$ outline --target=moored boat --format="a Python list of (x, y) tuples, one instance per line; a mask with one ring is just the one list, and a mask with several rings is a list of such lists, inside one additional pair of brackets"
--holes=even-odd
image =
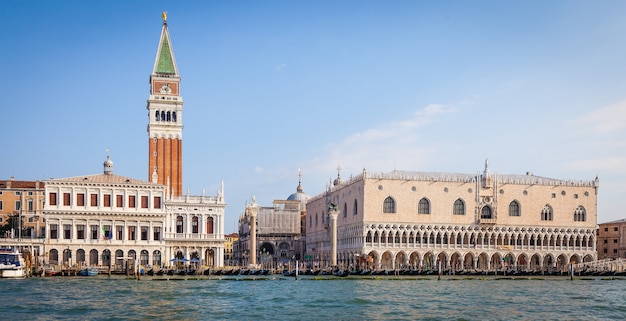
[(97, 268), (91, 267), (87, 267), (89, 268), (85, 268), (80, 271), (79, 270), (79, 275), (82, 276), (96, 276), (99, 274), (99, 270)]
[(21, 255), (16, 249), (10, 248), (0, 248), (0, 277), (5, 278), (23, 278), (26, 276), (25, 261)]
[(52, 265), (46, 264), (44, 267), (42, 272), (45, 277), (56, 276), (62, 275), (61, 274), (61, 272), (55, 269)]

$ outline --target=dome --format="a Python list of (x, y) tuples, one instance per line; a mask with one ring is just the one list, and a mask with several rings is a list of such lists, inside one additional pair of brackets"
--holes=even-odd
[(297, 188), (297, 192), (290, 195), (287, 199), (288, 200), (295, 200), (300, 201), (303, 209), (305, 208), (306, 203), (310, 197), (309, 196), (309, 195), (303, 192), (303, 189), (300, 182)]

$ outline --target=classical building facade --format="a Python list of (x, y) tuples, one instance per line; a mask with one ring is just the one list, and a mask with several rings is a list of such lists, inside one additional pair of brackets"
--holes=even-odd
[[(0, 238), (41, 238), (44, 234), (44, 228), (42, 212), (44, 201), (44, 183), (41, 181), (26, 181), (16, 180), (12, 177), (8, 180), (0, 180), (0, 225), (5, 227), (3, 235), (0, 235)], [(5, 226), (10, 223), (18, 223), (14, 226)], [(10, 219), (11, 216), (17, 216), (19, 219)]]
[(113, 174), (113, 163), (108, 157), (104, 164), (104, 173), (100, 174), (47, 180), (45, 189), (46, 201), (43, 212), (46, 219), (46, 263), (67, 266), (92, 266), (109, 267), (120, 271), (124, 266), (124, 262), (129, 259), (133, 262), (138, 259), (140, 265), (150, 265), (161, 266), (167, 264), (165, 236), (166, 216), (165, 205), (167, 186), (134, 179)]
[(174, 196), (166, 200), (165, 240), (167, 245), (167, 256), (183, 261), (198, 262), (208, 266), (224, 266), (224, 211), (226, 206), (223, 196), (223, 186), (216, 196), (208, 196), (204, 195), (198, 196), (187, 195), (181, 196)]
[[(336, 222), (336, 241), (337, 265), (376, 269), (433, 269), (439, 266), (453, 271), (470, 270), (520, 269), (529, 270), (566, 269), (568, 263), (588, 262), (596, 259), (596, 234), (598, 178), (588, 181), (551, 179), (532, 175), (503, 175), (491, 174), (486, 161), (484, 171), (476, 174), (462, 174), (394, 171), (386, 173), (363, 173), (343, 183), (339, 177), (325, 192), (312, 198), (307, 204), (307, 234), (306, 255), (313, 258), (311, 264), (330, 265), (332, 223)], [(329, 214), (329, 208), (336, 208), (339, 212), (335, 222)]]
[(609, 259), (626, 258), (626, 219), (622, 219), (614, 221), (598, 224), (597, 241), (598, 259)]

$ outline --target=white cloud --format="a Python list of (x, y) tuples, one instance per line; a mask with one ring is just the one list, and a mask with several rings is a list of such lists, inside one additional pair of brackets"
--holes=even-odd
[(415, 112), (412, 118), (397, 121), (358, 132), (338, 142), (327, 146), (327, 154), (312, 160), (305, 167), (311, 172), (329, 173), (335, 170), (339, 164), (342, 168), (342, 173), (358, 173), (365, 167), (369, 170), (381, 170), (417, 168), (429, 162), (437, 151), (436, 147), (421, 139), (422, 134), (419, 128), (433, 121), (436, 116), (453, 112), (455, 108), (439, 104), (430, 104)]
[(276, 66), (275, 65), (274, 71), (279, 71), (285, 68), (286, 68), (287, 64), (280, 64)]
[(612, 105), (593, 110), (582, 116), (573, 120), (576, 125), (579, 125), (581, 130), (588, 132), (602, 134), (610, 133), (622, 129), (626, 129), (626, 100)]
[(255, 169), (255, 173), (263, 173), (264, 171), (264, 169), (260, 166), (256, 166)]

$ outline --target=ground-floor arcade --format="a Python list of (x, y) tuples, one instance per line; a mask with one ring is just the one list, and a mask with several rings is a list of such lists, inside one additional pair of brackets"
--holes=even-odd
[(506, 250), (496, 251), (453, 251), (437, 249), (427, 250), (416, 250), (410, 251), (379, 248), (377, 249), (364, 249), (364, 254), (354, 251), (342, 252), (338, 253), (338, 265), (360, 269), (381, 270), (436, 270), (440, 269), (453, 273), (457, 271), (501, 271), (505, 270), (528, 271), (567, 271), (569, 264), (595, 261), (594, 253), (588, 252), (526, 252)]
[(41, 259), (43, 264), (51, 265), (59, 269), (90, 267), (97, 267), (101, 269), (119, 272), (136, 266), (148, 269), (171, 268), (175, 267), (182, 268), (190, 268), (214, 267), (223, 265), (223, 248), (215, 246), (182, 246), (178, 245), (172, 246), (139, 246), (135, 247), (127, 246), (77, 246), (59, 245), (48, 248)]

